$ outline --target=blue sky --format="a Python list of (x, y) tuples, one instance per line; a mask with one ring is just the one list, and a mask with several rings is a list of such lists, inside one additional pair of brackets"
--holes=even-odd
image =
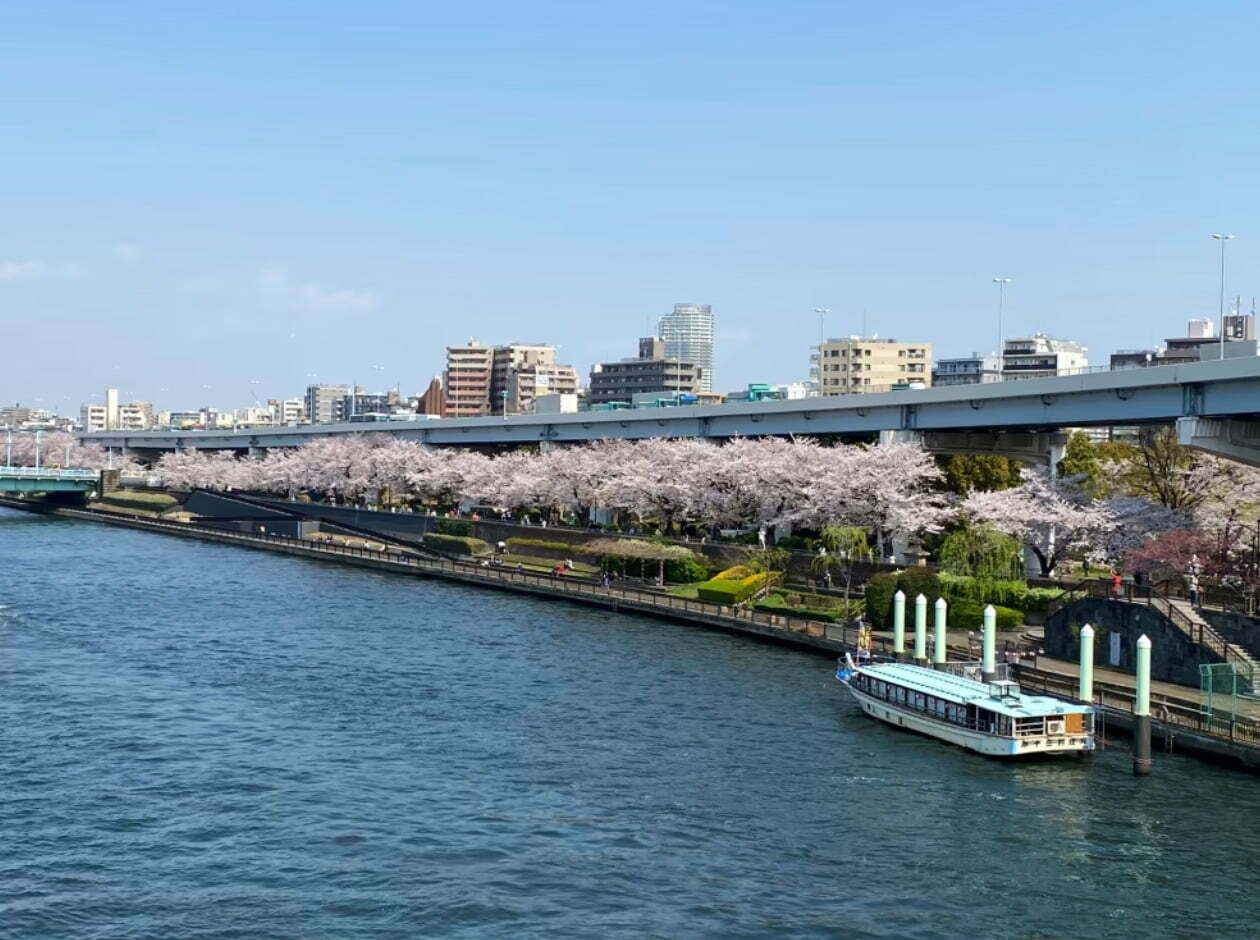
[(467, 339), (553, 341), (582, 374), (592, 361), (634, 354), (636, 338), (676, 301), (712, 303), (718, 319), (717, 387), (803, 379), (818, 326), (813, 307), (830, 306), (829, 335), (870, 331), (934, 343), (939, 356), (994, 346), (997, 274), (1009, 276), (1007, 332), (1045, 330), (1086, 342), (1093, 358), (1183, 332), (1185, 319), (1217, 310), (1217, 256), (1209, 232), (1231, 231), (1228, 292), (1260, 293), (1257, 173), (1255, 46), (1260, 9), (1249, 3), (841, 3), (837, 2), (507, 3), (36, 3), (13, 0), (0, 7), (0, 153), (0, 343), (0, 399), (74, 409), (109, 385), (163, 407), (232, 406), (297, 393), (312, 379), (419, 390), (441, 366), (443, 345)]

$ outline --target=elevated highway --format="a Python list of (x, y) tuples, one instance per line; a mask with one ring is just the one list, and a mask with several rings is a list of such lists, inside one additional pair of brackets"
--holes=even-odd
[(605, 412), (434, 420), (375, 424), (346, 424), (212, 431), (97, 432), (80, 435), (82, 442), (112, 447), (146, 460), (177, 449), (234, 450), (256, 454), (270, 448), (299, 446), (311, 440), (345, 434), (383, 433), (436, 446), (498, 447), (527, 444), (572, 443), (614, 438), (697, 437), (720, 439), (738, 436), (798, 435), (863, 439), (918, 439), (931, 449), (946, 452), (1007, 454), (1025, 459), (1054, 459), (1063, 428), (1177, 423), (1182, 439), (1190, 445), (1260, 464), (1260, 434), (1252, 435), (1252, 428), (1260, 418), (1260, 357), (1246, 358), (985, 384), (782, 401)]

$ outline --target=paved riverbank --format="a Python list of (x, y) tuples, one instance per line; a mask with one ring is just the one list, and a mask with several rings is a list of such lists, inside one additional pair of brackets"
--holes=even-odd
[[(0, 500), (2, 506), (150, 531), (175, 537), (198, 539), (424, 577), (436, 577), (499, 590), (504, 590), (612, 609), (637, 612), (779, 643), (835, 657), (856, 647), (857, 630), (852, 626), (784, 616), (678, 597), (617, 584), (609, 587), (578, 579), (518, 572), (509, 568), (389, 551), (380, 551), (285, 537), (237, 533), (186, 523), (169, 522), (148, 517), (86, 509), (40, 509), (20, 500)], [(886, 652), (887, 640), (876, 638), (876, 652)]]

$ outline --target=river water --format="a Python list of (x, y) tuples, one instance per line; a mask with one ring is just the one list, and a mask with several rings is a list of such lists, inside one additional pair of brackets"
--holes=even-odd
[(828, 659), (666, 622), (134, 531), (0, 512), (0, 937), (810, 937), (1255, 937), (1258, 933), (1260, 780), (1186, 758), (1158, 756), (1154, 777), (1136, 781), (1119, 746), (1084, 761), (1014, 765), (986, 760), (863, 718), (834, 681)]

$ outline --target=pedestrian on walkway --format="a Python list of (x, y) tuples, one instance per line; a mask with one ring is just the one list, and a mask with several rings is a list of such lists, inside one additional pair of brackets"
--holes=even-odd
[(1199, 606), (1199, 583), (1197, 574), (1191, 572), (1186, 579), (1189, 598), (1191, 604), (1194, 608)]
[(1122, 577), (1118, 570), (1113, 569), (1111, 573), (1111, 580), (1112, 594), (1118, 597), (1121, 593)]

